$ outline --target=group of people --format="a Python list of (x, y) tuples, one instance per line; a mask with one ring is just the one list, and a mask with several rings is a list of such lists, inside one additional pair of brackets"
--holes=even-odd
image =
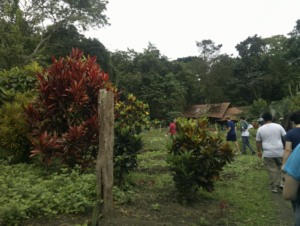
[[(300, 156), (300, 110), (292, 113), (287, 113), (282, 121), (281, 125), (274, 122), (272, 115), (269, 113), (264, 113), (262, 117), (263, 119), (263, 124), (258, 130), (256, 136), (256, 141), (257, 155), (259, 158), (263, 158), (265, 167), (271, 181), (270, 191), (277, 193), (277, 188), (283, 189), (283, 198), (286, 200), (291, 200), (295, 215), (295, 225), (300, 226)], [(249, 139), (249, 130), (253, 127), (245, 119), (245, 117), (240, 117), (241, 124), (240, 131), (242, 136), (243, 150), (242, 154), (246, 154), (246, 147), (248, 146), (252, 153), (252, 156), (256, 154), (251, 145)], [(226, 118), (228, 127), (228, 130), (226, 134), (226, 142), (234, 142), (239, 153), (241, 153), (237, 142), (234, 122), (229, 119), (231, 118)], [(172, 138), (176, 133), (176, 125), (172, 119), (167, 135), (170, 131)]]
[[(242, 136), (243, 150), (242, 154), (246, 155), (246, 150), (247, 146), (248, 146), (252, 153), (253, 156), (256, 152), (253, 149), (250, 143), (249, 136), (250, 135), (249, 130), (254, 127), (246, 121), (245, 118), (246, 117), (241, 116), (240, 119), (241, 123), (240, 130)], [(241, 153), (237, 141), (236, 135), (234, 122), (230, 120), (230, 116), (225, 119), (229, 122), (227, 122), (228, 130), (226, 134), (226, 142), (227, 142), (231, 141), (234, 142), (236, 146), (239, 153)]]
[[(287, 113), (284, 118), (281, 124), (282, 125), (275, 123), (270, 113), (263, 114), (263, 125), (258, 129), (256, 137), (257, 156), (264, 159), (264, 164), (271, 181), (270, 185), (270, 190), (273, 192), (277, 192), (277, 188), (283, 188), (283, 198), (287, 200), (291, 200), (295, 215), (295, 225), (300, 226), (300, 166), (300, 117), (300, 111), (292, 113)], [(249, 139), (249, 123), (246, 122), (244, 117), (240, 117), (243, 146), (243, 154), (246, 154), (246, 146), (249, 147), (253, 155), (256, 153), (251, 146)], [(234, 123), (227, 117), (228, 124), (227, 139), (227, 142), (232, 140), (240, 151), (237, 143)]]

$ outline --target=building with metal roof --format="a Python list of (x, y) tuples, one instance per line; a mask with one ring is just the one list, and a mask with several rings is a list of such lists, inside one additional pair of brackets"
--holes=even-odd
[(230, 102), (226, 102), (226, 103), (215, 104), (207, 105), (193, 105), (185, 108), (184, 111), (183, 116), (187, 118), (197, 118), (206, 116), (208, 118), (212, 121), (216, 122), (217, 121), (225, 121), (226, 117), (230, 117), (231, 120), (238, 120), (238, 115), (244, 112), (240, 109), (232, 106)]

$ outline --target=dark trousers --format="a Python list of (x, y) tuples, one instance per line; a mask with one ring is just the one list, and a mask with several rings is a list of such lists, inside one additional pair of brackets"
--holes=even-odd
[(253, 154), (254, 151), (252, 147), (249, 140), (249, 136), (242, 136), (243, 150), (243, 154), (246, 154), (246, 147), (247, 145)]

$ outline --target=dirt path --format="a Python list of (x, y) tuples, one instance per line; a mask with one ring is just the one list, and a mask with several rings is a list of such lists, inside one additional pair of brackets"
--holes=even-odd
[(273, 194), (272, 195), (273, 200), (277, 203), (278, 203), (279, 206), (276, 206), (275, 209), (278, 210), (279, 208), (280, 212), (278, 218), (279, 220), (278, 225), (282, 226), (284, 225), (289, 226), (293, 226), (294, 218), (294, 213), (290, 201), (285, 201), (282, 196), (282, 190), (278, 188), (278, 192)]

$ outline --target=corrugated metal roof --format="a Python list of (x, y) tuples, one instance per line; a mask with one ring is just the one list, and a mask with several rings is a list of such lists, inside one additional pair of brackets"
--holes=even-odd
[(211, 106), (205, 105), (193, 105), (189, 107), (185, 108), (184, 115), (184, 117), (191, 118), (197, 118), (202, 116), (204, 111), (207, 111), (207, 117), (212, 118), (217, 118), (221, 119), (224, 115), (227, 109), (232, 106), (231, 105), (230, 102), (226, 102), (228, 103), (214, 104), (209, 105)]
[(219, 120), (217, 121), (225, 121), (226, 119), (226, 117), (230, 117), (230, 120), (238, 120), (237, 118), (237, 114), (239, 114), (243, 112), (241, 109), (234, 107), (230, 108), (228, 108), (223, 117)]

